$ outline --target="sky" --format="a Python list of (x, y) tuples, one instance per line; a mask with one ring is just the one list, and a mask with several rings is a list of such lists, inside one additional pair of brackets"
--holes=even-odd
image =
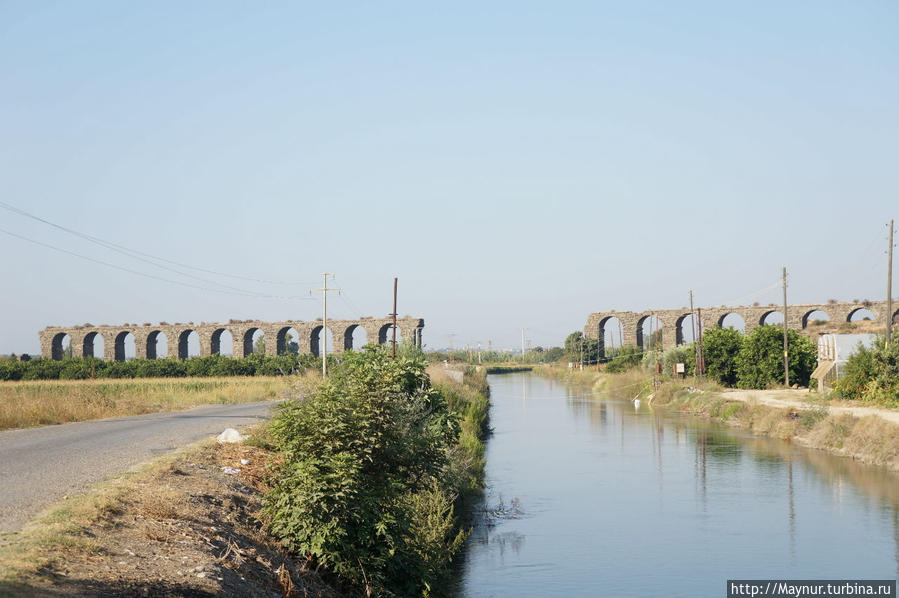
[(780, 301), (780, 267), (788, 268), (790, 302), (885, 298), (887, 222), (899, 214), (899, 5), (895, 2), (458, 2), (448, 3), (0, 2), (0, 202), (61, 226), (145, 254), (142, 261), (12, 211), (0, 208), (0, 271), (5, 288), (0, 297), (0, 353), (39, 353), (38, 331), (46, 326), (132, 322), (312, 319), (321, 316), (321, 272), (332, 272), (342, 295), (329, 296), (329, 317), (385, 316), (391, 311), (393, 277), (398, 277), (398, 312), (425, 319), (424, 342), (429, 349), (470, 343), (516, 348), (523, 326), (532, 345), (558, 345), (594, 311), (679, 308), (692, 288), (697, 306)]

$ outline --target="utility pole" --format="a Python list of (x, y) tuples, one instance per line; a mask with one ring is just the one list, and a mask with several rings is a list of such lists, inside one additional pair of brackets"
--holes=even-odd
[(323, 287), (319, 289), (311, 289), (311, 290), (323, 292), (323, 324), (322, 331), (320, 336), (322, 349), (322, 372), (323, 378), (327, 378), (327, 334), (328, 330), (327, 325), (327, 292), (332, 291), (339, 291), (342, 289), (336, 288), (328, 288), (327, 283), (327, 276), (334, 276), (334, 274), (326, 271), (323, 275)]
[(891, 341), (891, 331), (893, 320), (892, 297), (891, 285), (892, 279), (892, 267), (893, 245), (894, 222), (891, 218), (889, 226), (888, 269), (887, 292), (887, 319), (885, 340), (887, 348)]
[(789, 388), (789, 371), (788, 342), (788, 336), (787, 332), (788, 326), (787, 299), (787, 288), (786, 269), (784, 265), (782, 272), (783, 300), (784, 313), (783, 332), (784, 377), (785, 386)]
[(521, 328), (521, 348), (522, 362), (524, 362), (525, 357), (525, 332), (526, 328)]
[(393, 311), (391, 315), (393, 319), (392, 330), (392, 359), (395, 359), (396, 355), (396, 350), (397, 308), (397, 286), (398, 278), (396, 277), (394, 278), (393, 301)]
[(468, 358), (468, 362), (471, 363), (472, 361), (471, 343), (469, 342), (467, 345)]
[[(689, 292), (690, 300), (691, 322), (691, 332), (693, 336), (694, 346), (695, 360), (698, 365), (699, 360), (698, 356), (699, 352), (699, 345), (697, 341), (696, 323), (696, 319), (694, 311), (693, 298), (692, 288)], [(696, 368), (694, 368), (694, 379), (696, 375)]]
[(700, 381), (702, 379), (704, 372), (704, 356), (702, 342), (702, 327), (701, 308), (697, 308), (698, 343), (698, 357), (696, 367)]
[(480, 365), (482, 363), (481, 356), (481, 345), (480, 340), (477, 345), (478, 364)]

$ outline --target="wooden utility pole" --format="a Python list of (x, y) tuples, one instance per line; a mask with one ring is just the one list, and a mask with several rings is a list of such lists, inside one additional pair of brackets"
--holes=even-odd
[(322, 353), (322, 370), (323, 378), (327, 376), (327, 334), (328, 330), (327, 325), (327, 292), (332, 291), (339, 291), (342, 289), (336, 288), (328, 288), (327, 283), (327, 276), (334, 276), (333, 273), (325, 272), (323, 275), (323, 287), (320, 289), (311, 289), (323, 292), (323, 324), (320, 336), (321, 340)]
[(892, 279), (892, 270), (893, 242), (894, 222), (891, 218), (889, 226), (888, 269), (887, 292), (887, 319), (885, 341), (888, 347), (891, 340), (891, 331), (893, 320), (892, 297), (891, 285)]
[(704, 356), (702, 342), (702, 327), (701, 308), (697, 308), (698, 347), (698, 358), (696, 366), (696, 370), (701, 381), (704, 373)]
[(396, 340), (397, 318), (397, 288), (398, 278), (394, 278), (393, 298), (392, 327), (392, 359), (395, 359), (396, 355)]
[[(699, 347), (697, 340), (696, 323), (696, 319), (694, 311), (693, 298), (692, 288), (689, 292), (690, 300), (691, 322), (691, 333), (693, 337), (694, 350), (695, 356), (695, 361), (697, 365), (699, 361), (698, 357)], [(696, 376), (696, 367), (694, 367), (694, 379)]]
[(787, 292), (786, 269), (784, 265), (782, 272), (783, 300), (784, 313), (783, 332), (783, 345), (784, 367), (784, 378), (786, 387), (790, 387), (789, 379), (788, 334), (787, 335), (788, 325), (787, 300)]

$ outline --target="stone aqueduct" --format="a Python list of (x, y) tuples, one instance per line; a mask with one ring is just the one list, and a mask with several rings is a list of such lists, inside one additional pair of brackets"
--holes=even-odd
[[(597, 312), (589, 315), (584, 330), (585, 337), (599, 339), (601, 352), (604, 344), (607, 325), (614, 318), (619, 319), (621, 330), (615, 325), (613, 332), (616, 338), (620, 333), (622, 345), (644, 347), (643, 328), (647, 319), (656, 316), (660, 325), (662, 350), (684, 343), (687, 337), (684, 333), (691, 325), (689, 308), (674, 309), (637, 312), (623, 311)], [(877, 302), (851, 303), (841, 302), (822, 304), (799, 304), (787, 306), (787, 324), (789, 328), (800, 330), (808, 327), (811, 314), (818, 311), (824, 312), (830, 319), (830, 323), (849, 322), (858, 310), (870, 310), (877, 322), (887, 323), (887, 301)], [(731, 314), (739, 315), (745, 323), (745, 334), (765, 323), (769, 315), (782, 312), (783, 306), (772, 305), (763, 306), (750, 306), (705, 308), (701, 310), (703, 330), (723, 325), (725, 317)], [(899, 310), (895, 310), (892, 316), (894, 322), (899, 322)]]
[[(286, 321), (273, 322), (233, 320), (225, 325), (219, 323), (138, 325), (102, 326), (47, 327), (39, 333), (42, 356), (58, 360), (63, 358), (65, 337), (69, 337), (73, 355), (77, 357), (94, 357), (94, 342), (98, 336), (103, 340), (103, 359), (124, 361), (126, 342), (130, 334), (134, 338), (135, 358), (157, 359), (157, 345), (161, 335), (165, 337), (168, 357), (188, 358), (188, 338), (193, 331), (199, 336), (199, 356), (220, 354), (222, 346), (222, 336), (227, 330), (232, 340), (232, 357), (245, 357), (253, 352), (253, 340), (257, 331), (261, 331), (265, 339), (265, 354), (272, 355), (283, 353), (287, 348), (289, 331), (293, 329), (300, 336), (289, 341), (299, 343), (299, 352), (318, 356), (320, 340), (323, 327), (322, 322)], [(332, 335), (333, 353), (339, 353), (353, 348), (353, 333), (358, 328), (365, 330), (367, 342), (383, 344), (390, 341), (392, 333), (392, 318), (362, 318), (358, 320), (328, 320), (328, 328)], [(420, 347), (424, 319), (405, 317), (397, 319), (397, 340), (410, 341)]]

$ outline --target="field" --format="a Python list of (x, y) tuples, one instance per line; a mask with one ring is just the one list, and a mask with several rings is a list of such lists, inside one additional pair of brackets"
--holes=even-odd
[(193, 378), (177, 378), (110, 380), (32, 381), (0, 382), (0, 430), (20, 428), (113, 417), (182, 410), (205, 404), (233, 404), (278, 399), (287, 390), (314, 378), (315, 373), (304, 376)]

